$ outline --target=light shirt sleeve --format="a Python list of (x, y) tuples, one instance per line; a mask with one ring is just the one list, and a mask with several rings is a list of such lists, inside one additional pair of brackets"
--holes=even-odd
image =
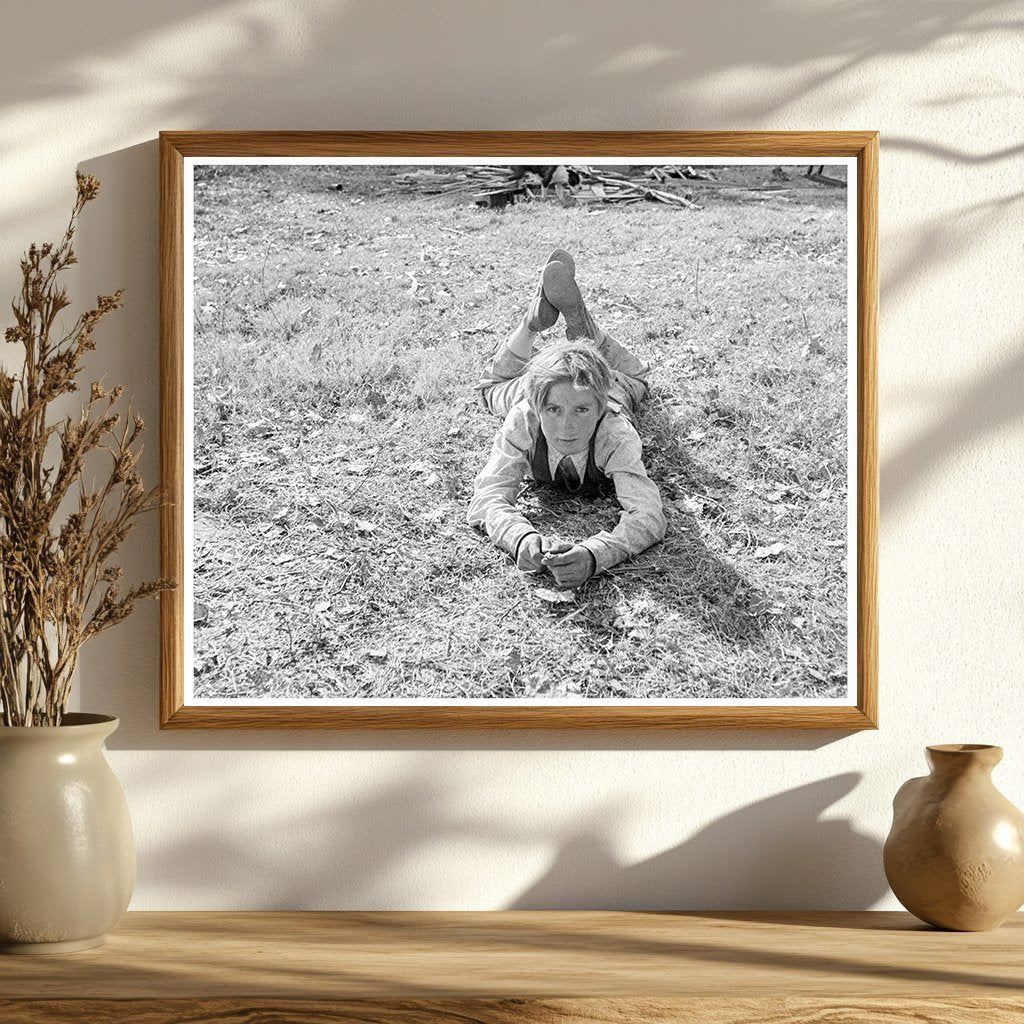
[(623, 510), (615, 527), (610, 531), (601, 531), (581, 543), (593, 553), (598, 573), (605, 570), (663, 540), (667, 526), (659, 490), (648, 476), (642, 460), (642, 443), (635, 429), (623, 415), (606, 416), (599, 427), (595, 447), (595, 460), (599, 469), (613, 481), (617, 500)]
[(474, 490), (467, 516), (470, 525), (482, 528), (495, 545), (515, 556), (521, 539), (537, 531), (526, 517), (516, 510), (515, 505), (522, 485), (529, 473), (531, 455), (539, 425), (525, 402), (520, 402), (510, 410), (495, 437), (488, 461), (475, 479)]

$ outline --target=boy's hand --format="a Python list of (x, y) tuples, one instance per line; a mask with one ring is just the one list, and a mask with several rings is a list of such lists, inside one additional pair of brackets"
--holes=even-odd
[(543, 539), (539, 534), (533, 533), (524, 538), (519, 545), (516, 560), (516, 565), (519, 570), (525, 572), (537, 571), (543, 568), (542, 558), (544, 553), (542, 545)]
[(569, 551), (574, 546), (573, 542), (563, 540), (557, 537), (542, 537), (541, 542), (542, 550), (545, 555), (552, 554), (557, 554)]
[(562, 550), (544, 555), (543, 563), (551, 572), (559, 588), (568, 589), (577, 588), (587, 581), (596, 571), (596, 562), (592, 553), (585, 546), (578, 545), (562, 545)]

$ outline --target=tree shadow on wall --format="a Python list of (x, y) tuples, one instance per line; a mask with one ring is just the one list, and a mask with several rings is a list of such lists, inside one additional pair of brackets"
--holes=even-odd
[(951, 274), (964, 256), (964, 243), (977, 245), (1006, 224), (1006, 219), (1024, 199), (1024, 192), (987, 199), (958, 209), (955, 216), (945, 212), (935, 215), (911, 232), (896, 235), (886, 256), (886, 264), (882, 282), (882, 303), (916, 283), (920, 286), (923, 275), (927, 272), (934, 276), (943, 270)]
[(669, 909), (790, 910), (831, 908), (868, 909), (888, 891), (881, 869), (881, 848), (875, 840), (855, 830), (848, 819), (822, 820), (825, 810), (853, 790), (861, 778), (860, 773), (848, 773), (798, 787), (741, 808), (721, 818), (676, 847), (635, 864), (623, 864), (610, 850), (605, 827), (576, 837), (561, 847), (546, 875), (531, 886), (512, 905), (511, 909)]
[[(243, 776), (202, 789), (183, 790), (163, 773), (144, 771), (128, 783), (130, 801), (144, 807), (161, 806), (183, 823), (165, 842), (139, 846), (139, 888), (152, 906), (155, 894), (188, 892), (197, 910), (212, 903), (223, 909), (316, 910), (429, 908), (440, 901), (450, 909), (475, 909), (481, 900), (510, 909), (822, 909), (868, 909), (887, 892), (878, 842), (854, 830), (848, 819), (822, 820), (827, 808), (853, 791), (862, 776), (848, 773), (788, 790), (730, 813), (672, 849), (630, 866), (613, 858), (607, 836), (622, 833), (629, 808), (614, 797), (586, 813), (590, 823), (566, 842), (574, 827), (561, 817), (526, 813), (518, 800), (499, 801), (487, 809), (474, 809), (467, 786), (451, 786), (435, 776), (425, 758), (406, 775), (317, 806), (282, 808), (262, 802), (255, 818), (244, 811), (258, 798), (259, 782)], [(344, 765), (307, 758), (293, 772), (295, 793), (330, 786), (334, 770), (340, 790), (346, 786)], [(557, 850), (547, 872), (517, 897), (507, 897), (516, 874), (529, 874), (517, 852), (540, 848)], [(493, 880), (481, 876), (481, 866), (464, 861), (468, 849), (491, 865)]]
[[(511, 125), (542, 127), (566, 123), (566, 117), (607, 124), (615, 117), (635, 124), (636, 96), (647, 96), (653, 113), (704, 126), (707, 103), (695, 85), (743, 68), (763, 68), (767, 86), (719, 103), (718, 126), (751, 125), (776, 113), (847, 71), (879, 57), (913, 55), (943, 41), (1019, 29), (1012, 0), (934, 0), (929, 4), (829, 4), (722, 0), (712, 7), (695, 1), (647, 6), (641, 17), (624, 5), (605, 5), (598, 16), (574, 17), (543, 0), (523, 0), (515, 5), (463, 5), (450, 13), (429, 4), (367, 4), (251, 5), (241, 9), (224, 1), (184, 0), (170, 6), (99, 0), (87, 7), (60, 9), (61, 32), (55, 33), (45, 5), (17, 5), (6, 21), (0, 82), (7, 106), (38, 104), (40, 97), (63, 105), (85, 95), (100, 101), (107, 83), (127, 73), (135, 49), (148, 54), (160, 38), (169, 52), (164, 66), (159, 50), (151, 60), (152, 88), (132, 96), (139, 121), (170, 127), (224, 126), (225, 112), (254, 111), (244, 119), (249, 128), (380, 127), (383, 79), (404, 104), (404, 123), (438, 122), (438, 110), (461, 122), (486, 99), (493, 111), (493, 91), (479, 89), (514, 58), (515, 89), (503, 91), (495, 120)], [(170, 58), (176, 47), (191, 46), (187, 66)], [(200, 45), (182, 33), (196, 31), (206, 29)], [(24, 144), (14, 131), (8, 146)]]
[(992, 436), (1019, 423), (1024, 416), (1024, 337), (1005, 345), (1009, 355), (998, 362), (987, 372), (958, 393), (948, 396), (935, 393), (933, 405), (942, 411), (899, 448), (884, 459), (881, 469), (882, 511), (894, 507), (920, 489), (922, 481), (944, 463), (982, 438)]

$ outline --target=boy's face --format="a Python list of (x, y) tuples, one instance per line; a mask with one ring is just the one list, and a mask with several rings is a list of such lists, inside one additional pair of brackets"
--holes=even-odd
[(590, 441), (603, 411), (603, 404), (592, 389), (576, 387), (571, 381), (560, 381), (551, 386), (539, 410), (542, 429), (549, 443), (565, 454), (578, 454), (588, 449)]

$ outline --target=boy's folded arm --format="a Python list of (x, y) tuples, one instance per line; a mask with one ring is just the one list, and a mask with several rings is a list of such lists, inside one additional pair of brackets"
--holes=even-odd
[(510, 413), (496, 436), (488, 462), (476, 477), (473, 496), (469, 508), (467, 518), (470, 525), (482, 527), (495, 545), (515, 556), (519, 545), (526, 536), (537, 531), (527, 518), (516, 510), (515, 503), (520, 488), (529, 470), (529, 455), (530, 435), (524, 424)]
[(634, 431), (630, 431), (607, 455), (602, 471), (613, 480), (617, 499), (623, 510), (618, 523), (611, 531), (601, 531), (581, 543), (593, 554), (598, 573), (640, 553), (664, 538), (667, 524), (658, 487), (649, 479), (641, 457), (641, 441)]

